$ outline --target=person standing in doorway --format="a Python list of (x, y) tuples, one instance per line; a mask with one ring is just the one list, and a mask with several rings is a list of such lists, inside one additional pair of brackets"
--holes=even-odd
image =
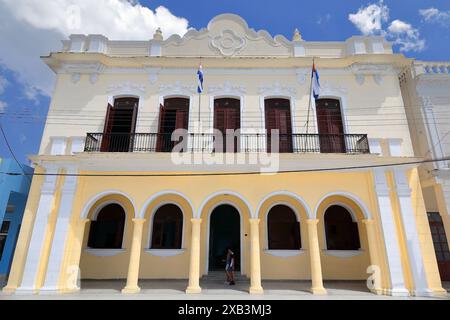
[(231, 248), (228, 248), (227, 250), (226, 265), (225, 269), (227, 278), (227, 281), (229, 285), (235, 285), (234, 274), (235, 260), (234, 253)]

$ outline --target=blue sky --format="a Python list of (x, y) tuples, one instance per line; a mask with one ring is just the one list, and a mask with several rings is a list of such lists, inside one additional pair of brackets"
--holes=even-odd
[[(367, 1), (347, 0), (343, 1), (327, 0), (304, 1), (296, 0), (215, 0), (140, 0), (96, 0), (95, 4), (86, 0), (61, 0), (62, 7), (57, 7), (55, 3), (32, 0), (0, 0), (0, 42), (8, 44), (0, 47), (0, 119), (15, 153), (20, 160), (27, 164), (26, 155), (37, 154), (52, 89), (52, 75), (38, 57), (51, 51), (60, 49), (59, 42), (71, 33), (108, 33), (109, 38), (124, 39), (131, 37), (150, 38), (156, 27), (161, 26), (166, 37), (171, 33), (184, 33), (187, 27), (204, 28), (213, 16), (223, 13), (234, 13), (242, 16), (254, 30), (265, 29), (273, 35), (281, 34), (290, 39), (295, 28), (299, 28), (306, 41), (341, 41), (353, 35), (364, 33), (383, 34), (392, 41), (397, 41), (396, 51), (421, 60), (450, 60), (450, 0), (385, 0)], [(71, 30), (66, 27), (73, 6), (79, 6), (83, 24), (82, 29)], [(123, 30), (110, 24), (108, 19), (124, 8), (128, 11), (121, 18), (128, 29)], [(380, 10), (379, 24), (365, 25), (365, 14), (368, 8)], [(0, 157), (11, 157), (3, 141), (0, 136)], [(155, 17), (150, 24), (144, 20)], [(166, 9), (155, 10), (162, 5)], [(350, 13), (356, 15), (349, 20)]]

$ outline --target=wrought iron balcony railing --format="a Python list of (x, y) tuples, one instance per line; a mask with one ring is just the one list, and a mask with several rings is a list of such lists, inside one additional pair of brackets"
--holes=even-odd
[(278, 135), (256, 134), (240, 134), (222, 143), (222, 138), (209, 133), (191, 133), (181, 137), (178, 141), (172, 141), (172, 134), (148, 133), (120, 134), (87, 133), (85, 145), (85, 152), (201, 152), (242, 152), (247, 153), (268, 152), (291, 153), (331, 153), (364, 154), (370, 153), (367, 135), (363, 134), (345, 134), (341, 135), (331, 134), (282, 134)]

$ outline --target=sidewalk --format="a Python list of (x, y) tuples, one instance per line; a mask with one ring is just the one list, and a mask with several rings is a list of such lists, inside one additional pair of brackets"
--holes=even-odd
[[(218, 281), (201, 281), (202, 294), (188, 295), (184, 292), (187, 285), (187, 280), (143, 280), (139, 282), (142, 291), (137, 294), (122, 294), (121, 289), (126, 285), (124, 280), (108, 280), (104, 281), (90, 280), (84, 280), (81, 284), (82, 289), (79, 293), (60, 295), (56, 294), (42, 293), (38, 295), (11, 294), (0, 293), (0, 300), (21, 300), (25, 299), (42, 300), (56, 299), (61, 300), (175, 300), (450, 300), (449, 297), (439, 297), (429, 298), (376, 296), (367, 290), (365, 282), (355, 281), (325, 281), (324, 285), (329, 295), (320, 296), (312, 295), (309, 291), (310, 281), (263, 281), (262, 285), (265, 291), (263, 295), (248, 295), (249, 282), (245, 281), (238, 282), (235, 286), (230, 286)], [(447, 281), (444, 286), (449, 290), (450, 285)]]

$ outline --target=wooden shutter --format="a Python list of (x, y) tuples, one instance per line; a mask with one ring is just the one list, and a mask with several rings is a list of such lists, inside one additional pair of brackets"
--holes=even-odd
[(158, 152), (162, 152), (164, 144), (165, 134), (164, 129), (165, 113), (165, 109), (163, 104), (160, 104), (159, 113), (159, 120), (158, 129), (157, 140), (156, 151)]
[(114, 123), (115, 113), (115, 108), (110, 104), (108, 104), (107, 110), (105, 118), (105, 122), (101, 144), (101, 152), (108, 152), (110, 143), (110, 137)]

